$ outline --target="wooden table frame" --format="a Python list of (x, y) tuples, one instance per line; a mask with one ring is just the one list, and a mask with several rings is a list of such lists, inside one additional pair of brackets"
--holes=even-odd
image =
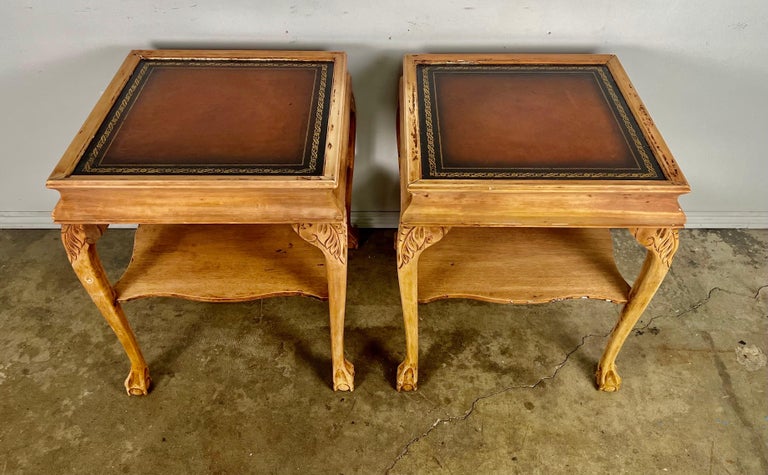
[[(147, 395), (151, 382), (147, 364), (119, 302), (141, 297), (174, 296), (203, 301), (243, 301), (278, 295), (305, 295), (329, 299), (333, 390), (353, 390), (354, 368), (344, 357), (343, 338), (346, 291), (348, 246), (357, 245), (349, 232), (349, 212), (355, 140), (355, 109), (345, 53), (241, 50), (137, 50), (130, 53), (47, 181), (47, 186), (59, 191), (61, 198), (53, 213), (54, 222), (62, 224), (61, 238), (75, 273), (119, 339), (132, 365), (124, 385), (129, 395)], [(319, 176), (167, 175), (87, 175), (72, 173), (141, 59), (173, 59), (260, 61), (280, 60), (303, 61), (331, 61), (334, 66), (326, 139), (324, 168)], [(110, 223), (139, 223), (133, 257), (124, 277), (115, 286), (109, 282), (96, 251), (96, 244)], [(272, 281), (254, 283), (246, 269), (269, 269), (263, 260), (272, 258), (279, 246), (303, 268), (324, 268), (328, 276), (313, 274), (310, 278), (297, 271), (290, 282)], [(184, 246), (201, 261), (229, 266), (241, 278), (211, 285), (189, 271), (178, 275), (188, 259), (163, 253), (164, 247)], [(238, 262), (231, 254), (234, 249), (244, 255), (261, 248), (270, 250), (254, 257), (253, 263)], [(162, 258), (165, 267), (143, 281), (149, 267), (142, 264)], [(291, 227), (299, 239), (295, 242), (283, 231)], [(318, 262), (318, 253), (306, 247), (323, 251)], [(171, 235), (174, 243), (163, 242)], [(265, 240), (255, 243), (248, 240), (257, 238)], [(168, 275), (178, 277), (169, 282)]]
[[(398, 140), (401, 186), (401, 217), (396, 242), (397, 264), (406, 339), (406, 355), (397, 372), (397, 390), (416, 390), (418, 378), (418, 302), (428, 302), (439, 298), (460, 297), (507, 303), (538, 303), (578, 297), (606, 299), (625, 304), (598, 365), (596, 374), (597, 386), (604, 391), (617, 391), (622, 383), (614, 362), (624, 342), (666, 275), (678, 246), (678, 230), (685, 224), (685, 216), (678, 203), (678, 196), (691, 190), (618, 60), (614, 55), (541, 55), (425, 54), (405, 56), (400, 89), (398, 120)], [(422, 134), (419, 123), (419, 102), (417, 86), (417, 66), (426, 64), (467, 65), (607, 65), (664, 175), (664, 180), (508, 179), (428, 179), (422, 169)], [(608, 228), (629, 228), (635, 238), (648, 251), (642, 269), (631, 289), (621, 278), (614, 265)], [(473, 269), (474, 274), (452, 278), (450, 283), (440, 284), (438, 276), (453, 275), (453, 264), (471, 250), (478, 250), (477, 259), (494, 252), (488, 246), (500, 246), (498, 252), (538, 255), (543, 261), (539, 263), (514, 262), (506, 270), (477, 264)], [(548, 275), (544, 282), (526, 276), (526, 272), (535, 272), (541, 266), (558, 264), (567, 267), (570, 260), (595, 248), (600, 247), (586, 277), (577, 269), (558, 270), (564, 276)], [(475, 281), (489, 278), (497, 272), (505, 274), (493, 281), (506, 288), (496, 289)], [(567, 233), (571, 249), (560, 252), (557, 247)], [(578, 280), (599, 280), (599, 285), (578, 285)], [(503, 228), (513, 228), (506, 234), (512, 242), (499, 238)], [(426, 270), (436, 277), (418, 279)], [(454, 233), (458, 233), (451, 245), (447, 241)]]

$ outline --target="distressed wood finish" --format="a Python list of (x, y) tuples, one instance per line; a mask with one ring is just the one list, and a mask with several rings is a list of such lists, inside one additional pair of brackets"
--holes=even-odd
[[(141, 50), (131, 51), (47, 181), (47, 186), (61, 193), (53, 215), (54, 221), (62, 225), (62, 238), (74, 270), (119, 338), (131, 362), (131, 373), (125, 385), (130, 395), (147, 394), (150, 382), (147, 366), (118, 301), (155, 296), (169, 296), (204, 301), (241, 301), (279, 295), (306, 295), (329, 300), (333, 388), (337, 390), (354, 390), (354, 367), (344, 358), (343, 333), (346, 292), (347, 249), (357, 244), (348, 227), (355, 148), (355, 112), (351, 81), (344, 52), (229, 50)], [(139, 64), (164, 60), (190, 66), (182, 61), (195, 61), (195, 66), (216, 67), (229, 60), (239, 63), (227, 73), (229, 87), (244, 87), (257, 77), (234, 79), (228, 74), (248, 68), (262, 70), (260, 65), (272, 62), (297, 65), (307, 71), (302, 62), (332, 64), (333, 78), (315, 91), (327, 100), (327, 109), (311, 109), (311, 118), (320, 126), (312, 129), (312, 150), (322, 150), (324, 160), (313, 176), (282, 173), (242, 174), (228, 171), (204, 174), (148, 174), (137, 171), (129, 173), (81, 173), (79, 162), (109, 117), (114, 107), (122, 106), (126, 85), (138, 83), (134, 73)], [(132, 262), (114, 288), (108, 283), (94, 245), (107, 226), (101, 223), (138, 223)], [(187, 86), (196, 84), (180, 71), (172, 77), (183, 77)], [(186, 137), (205, 132), (184, 130)], [(163, 143), (171, 143), (179, 137), (171, 135)], [(242, 117), (249, 117), (250, 110), (240, 110)], [(279, 106), (266, 112), (283, 113)], [(218, 156), (230, 156), (218, 149)], [(282, 65), (279, 74), (288, 74)], [(322, 72), (314, 78), (327, 77)]]
[[(422, 254), (419, 263), (419, 302), (424, 303), (446, 298), (468, 298), (497, 303), (534, 304), (566, 299), (585, 298), (608, 300), (617, 303), (626, 303), (630, 288), (619, 272), (614, 261), (610, 232), (606, 229), (560, 228), (555, 229), (541, 228), (454, 228), (439, 244)], [(522, 256), (511, 259), (505, 256)], [(488, 256), (500, 256), (489, 260)]]
[(603, 354), (598, 364), (596, 375), (596, 381), (600, 390), (611, 392), (619, 390), (621, 386), (621, 378), (618, 373), (615, 362), (617, 356), (626, 339), (661, 284), (671, 265), (672, 259), (679, 245), (679, 238), (677, 229), (663, 228), (657, 229), (637, 228), (632, 230), (635, 239), (647, 249), (646, 257), (640, 272), (631, 291), (629, 300), (622, 310), (617, 323), (611, 333)]
[[(348, 249), (357, 249), (359, 244), (357, 230), (351, 225), (351, 210), (352, 188), (348, 183), (352, 183), (353, 178), (356, 140), (356, 123), (357, 119), (356, 104), (353, 96), (350, 96), (349, 106), (349, 110), (345, 117), (349, 117), (348, 132), (349, 137), (345, 154), (347, 162), (345, 181), (343, 188), (346, 189), (345, 199), (346, 207), (345, 206), (348, 232)], [(351, 84), (351, 78), (348, 74), (347, 83), (348, 90), (352, 91)]]
[[(247, 301), (265, 297), (299, 295), (328, 299), (324, 257), (294, 233), (289, 225), (278, 225), (140, 225), (136, 232), (133, 254), (130, 264), (115, 286), (118, 300), (122, 301), (159, 296), (211, 302), (228, 302)], [(246, 280), (242, 276), (255, 276)]]
[(304, 240), (321, 250), (324, 254), (327, 272), (329, 299), (331, 344), (334, 390), (349, 391), (354, 390), (354, 366), (344, 358), (343, 346), (344, 324), (345, 312), (344, 303), (346, 299), (347, 268), (348, 230), (346, 223), (302, 223), (293, 225), (294, 231)]
[[(677, 229), (685, 224), (685, 216), (678, 203), (678, 197), (691, 189), (617, 58), (613, 55), (491, 54), (425, 54), (405, 56), (399, 92), (397, 123), (401, 194), (400, 232), (397, 237), (398, 269), (406, 339), (406, 356), (397, 373), (397, 390), (416, 390), (418, 378), (418, 301), (427, 302), (441, 298), (472, 298), (494, 302), (539, 303), (566, 298), (587, 297), (626, 303), (598, 367), (597, 386), (604, 391), (616, 391), (621, 383), (614, 363), (622, 344), (664, 278), (677, 245)], [(604, 86), (616, 93), (602, 96), (621, 114), (625, 107), (624, 123), (644, 139), (656, 173), (654, 179), (639, 178), (625, 179), (605, 173), (592, 176), (552, 178), (542, 166), (518, 179), (512, 174), (485, 179), (452, 171), (450, 154), (444, 175), (433, 175), (432, 170), (423, 170), (423, 157), (449, 153), (458, 136), (448, 140), (443, 135), (442, 122), (431, 114), (446, 113), (445, 101), (457, 101), (456, 107), (467, 107), (477, 114), (476, 97), (454, 92), (448, 97), (439, 97), (441, 89), (429, 86), (425, 72), (435, 65), (449, 74), (459, 70), (493, 71), (547, 68), (565, 67), (574, 70), (608, 71), (613, 82)], [(642, 270), (631, 290), (616, 269), (607, 228), (630, 228), (648, 253)], [(541, 97), (536, 106), (553, 108), (530, 113), (530, 121), (539, 121), (537, 130), (553, 130), (561, 102)], [(472, 122), (450, 129), (471, 141), (460, 145), (461, 157), (479, 163), (500, 158), (472, 155)], [(439, 110), (425, 106), (427, 99), (443, 104)], [(546, 139), (536, 144), (539, 155), (547, 147)], [(532, 74), (516, 84), (531, 85)], [(500, 107), (484, 98), (485, 108)], [(559, 89), (548, 86), (543, 89), (559, 95)], [(453, 120), (464, 117), (454, 107)], [(557, 143), (560, 150), (568, 149), (568, 144)]]
[(95, 304), (120, 341), (130, 361), (131, 367), (129, 374), (124, 383), (128, 395), (146, 395), (151, 385), (149, 370), (134, 334), (120, 305), (117, 301), (116, 294), (107, 277), (96, 250), (96, 243), (106, 229), (107, 225), (70, 225), (64, 224), (61, 230), (62, 240), (70, 262), (77, 276)]
[(398, 268), (398, 276), (403, 312), (406, 341), (406, 359), (398, 366), (396, 387), (398, 391), (403, 390), (408, 391), (415, 390), (418, 378), (418, 264), (421, 253), (429, 247), (440, 241), (451, 228), (445, 227), (414, 227), (401, 225), (397, 234), (396, 249)]
[[(97, 222), (178, 224), (191, 223), (271, 223), (304, 221), (325, 222), (346, 219), (345, 202), (346, 186), (339, 201), (338, 192), (342, 181), (347, 181), (347, 163), (350, 140), (351, 83), (346, 70), (346, 57), (343, 53), (327, 52), (224, 50), (166, 50), (150, 51), (138, 50), (130, 53), (47, 181), (47, 187), (58, 190), (61, 197), (52, 215), (57, 223)], [(72, 175), (74, 169), (141, 59), (162, 59), (237, 60), (263, 61), (281, 59), (301, 61), (333, 61), (337, 70), (333, 77), (325, 149), (325, 165), (322, 176), (313, 177), (280, 175), (274, 176), (244, 177), (239, 175), (175, 176), (156, 176)], [(286, 200), (293, 202), (293, 206), (281, 205)]]

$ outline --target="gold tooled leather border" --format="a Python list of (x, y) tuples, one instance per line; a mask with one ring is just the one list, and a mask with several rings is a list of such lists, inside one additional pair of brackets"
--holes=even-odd
[[(418, 66), (417, 71), (421, 72), (419, 101), (422, 144), (426, 145), (422, 150), (422, 178), (497, 178), (570, 179), (599, 179), (603, 178), (624, 179), (665, 179), (658, 163), (653, 156), (650, 147), (631, 113), (627, 112), (624, 99), (617, 90), (607, 67), (600, 65), (477, 65), (427, 64)], [(620, 129), (630, 151), (638, 166), (639, 172), (631, 172), (594, 168), (564, 171), (546, 171), (542, 168), (527, 172), (523, 167), (512, 170), (472, 171), (468, 168), (453, 170), (442, 166), (442, 150), (440, 139), (439, 113), (436, 102), (432, 98), (434, 87), (434, 74), (443, 71), (455, 72), (520, 71), (552, 72), (557, 73), (577, 71), (582, 72), (589, 72), (597, 77), (601, 92), (608, 94), (607, 101)], [(424, 174), (424, 165), (428, 165), (428, 174)]]
[[(330, 86), (333, 76), (333, 61), (299, 61), (231, 60), (226, 61), (193, 59), (185, 60), (146, 59), (141, 60), (95, 137), (91, 142), (77, 165), (73, 174), (100, 175), (211, 175), (219, 174), (230, 175), (289, 175), (308, 176), (321, 175), (324, 158), (324, 148), (321, 143), (322, 139), (326, 134), (327, 118), (330, 107)], [(305, 140), (304, 155), (305, 164), (301, 167), (253, 166), (203, 165), (195, 166), (153, 165), (133, 166), (129, 165), (115, 166), (102, 166), (101, 162), (123, 120), (137, 100), (149, 76), (155, 67), (219, 67), (268, 68), (293, 68), (316, 69), (320, 76), (315, 81), (313, 94), (314, 112), (308, 119), (311, 123), (311, 132)]]

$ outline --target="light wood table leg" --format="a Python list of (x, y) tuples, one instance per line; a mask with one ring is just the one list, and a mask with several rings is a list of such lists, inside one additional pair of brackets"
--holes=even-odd
[(635, 228), (631, 230), (636, 240), (648, 250), (641, 270), (630, 292), (629, 299), (622, 310), (617, 323), (611, 333), (606, 347), (598, 365), (596, 376), (596, 381), (600, 390), (610, 392), (619, 390), (621, 385), (621, 378), (617, 371), (615, 360), (626, 339), (659, 287), (670, 267), (671, 262), (679, 244), (679, 238), (677, 229), (662, 228), (658, 229)]
[(450, 228), (444, 227), (401, 226), (398, 231), (396, 245), (398, 268), (398, 275), (404, 323), (406, 343), (406, 355), (404, 361), (398, 366), (396, 387), (398, 391), (412, 391), (417, 389), (418, 375), (418, 260), (419, 256), (425, 249), (441, 240)]
[(76, 224), (62, 226), (61, 234), (63, 243), (70, 262), (80, 281), (120, 341), (131, 363), (131, 370), (124, 384), (129, 395), (147, 395), (151, 383), (148, 367), (142, 354), (134, 334), (121, 307), (117, 301), (115, 293), (109, 282), (96, 250), (96, 243), (106, 229), (108, 225)]
[(344, 329), (347, 271), (348, 232), (346, 222), (341, 223), (323, 223), (317, 224), (305, 223), (293, 225), (293, 229), (301, 238), (319, 248), (325, 256), (326, 260), (329, 296), (329, 302), (331, 345), (333, 376), (333, 387), (335, 391), (354, 391), (354, 366), (344, 358)]

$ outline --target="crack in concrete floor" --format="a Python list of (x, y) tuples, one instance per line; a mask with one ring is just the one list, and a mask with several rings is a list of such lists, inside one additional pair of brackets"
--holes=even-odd
[[(552, 374), (541, 378), (533, 384), (508, 386), (478, 397), (472, 401), (469, 408), (462, 414), (445, 418), (438, 418), (424, 431), (410, 440), (402, 449), (392, 462), (384, 471), (385, 475), (389, 474), (394, 468), (409, 452), (411, 447), (427, 437), (440, 426), (465, 421), (471, 416), (480, 402), (517, 389), (534, 389), (544, 381), (554, 379), (562, 368), (567, 364), (571, 356), (584, 346), (588, 338), (597, 337), (606, 338), (610, 335), (610, 331), (604, 334), (590, 334), (583, 336), (580, 343), (566, 354), (565, 358), (556, 366)], [(636, 328), (632, 332), (647, 329), (656, 320), (667, 318), (678, 318), (694, 311), (708, 303), (716, 291), (737, 295), (740, 294), (716, 286), (709, 290), (706, 297), (701, 299), (682, 311), (674, 315), (663, 314), (652, 318), (642, 327)], [(768, 288), (768, 283), (758, 288), (752, 298), (756, 300), (763, 289)]]
[[(672, 316), (663, 314), (652, 318), (643, 326), (634, 328), (632, 332), (636, 332), (648, 329), (655, 320), (665, 318), (679, 318), (686, 314), (694, 311), (701, 307), (710, 301), (714, 292), (719, 291), (725, 293), (745, 297), (749, 296), (741, 294), (737, 292), (721, 288), (716, 286), (709, 290), (706, 297), (698, 301), (688, 308)], [(766, 288), (768, 288), (768, 284), (759, 287), (751, 298), (757, 300), (761, 291)]]
[(426, 431), (410, 440), (393, 461), (385, 470), (384, 474), (389, 474), (390, 472), (404, 456), (408, 454), (410, 447), (429, 435), (433, 431), (441, 425), (464, 421), (470, 417), (480, 402), (510, 391), (518, 389), (534, 389), (544, 381), (554, 379), (559, 371), (565, 366), (572, 354), (579, 350), (585, 343), (588, 338), (598, 336), (607, 337), (610, 332), (603, 335), (598, 335), (590, 334), (582, 337), (581, 341), (577, 346), (567, 353), (563, 361), (556, 365), (552, 374), (543, 377), (534, 383), (529, 385), (517, 385), (504, 387), (488, 394), (482, 395), (473, 400), (469, 408), (461, 415), (444, 418), (438, 418)]

